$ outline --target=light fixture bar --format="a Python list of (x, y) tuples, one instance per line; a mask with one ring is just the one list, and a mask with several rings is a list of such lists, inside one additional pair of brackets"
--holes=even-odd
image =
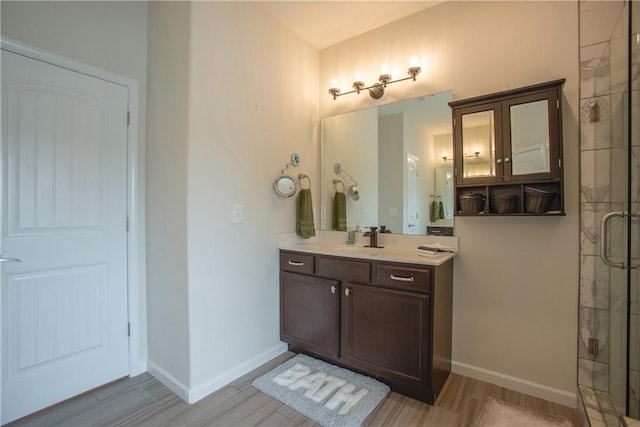
[(410, 80), (416, 81), (416, 77), (421, 71), (421, 67), (410, 67), (408, 70), (409, 77), (393, 80), (391, 80), (391, 74), (381, 74), (379, 78), (379, 82), (373, 84), (365, 87), (363, 81), (355, 81), (352, 86), (354, 90), (342, 93), (341, 93), (339, 88), (330, 88), (328, 92), (333, 97), (334, 101), (337, 97), (353, 93), (359, 94), (362, 91), (368, 90), (371, 97), (378, 100), (384, 93), (384, 89), (389, 84)]

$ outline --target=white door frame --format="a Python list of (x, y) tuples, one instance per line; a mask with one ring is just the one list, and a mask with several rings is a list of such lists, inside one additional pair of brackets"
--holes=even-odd
[[(139, 321), (144, 307), (144, 297), (146, 289), (140, 275), (140, 267), (144, 261), (144, 219), (139, 211), (137, 202), (144, 199), (144, 188), (140, 186), (144, 172), (144, 167), (138, 164), (139, 160), (139, 144), (138, 137), (139, 85), (136, 80), (104, 70), (37, 48), (9, 39), (0, 37), (0, 47), (5, 50), (44, 62), (127, 87), (129, 92), (128, 101), (128, 108), (130, 119), (128, 128), (127, 177), (127, 211), (129, 230), (127, 236), (127, 247), (128, 313), (130, 326), (129, 347), (129, 375), (134, 376), (147, 371), (146, 360), (141, 360), (141, 355), (146, 353), (146, 348), (141, 348), (140, 337), (145, 334), (146, 325), (141, 325)], [(0, 381), (2, 373), (0, 369)]]

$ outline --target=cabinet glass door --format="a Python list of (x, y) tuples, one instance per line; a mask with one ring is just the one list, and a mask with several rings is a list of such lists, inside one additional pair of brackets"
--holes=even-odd
[(525, 175), (535, 173), (550, 172), (548, 100), (539, 101), (510, 106), (511, 132), (511, 157), (503, 160), (511, 163), (511, 169), (512, 175)]
[(496, 177), (495, 159), (496, 146), (495, 127), (495, 115), (494, 110), (489, 110), (462, 115), (462, 168), (463, 178), (492, 178)]
[(505, 118), (502, 158), (498, 157), (497, 164), (504, 164), (504, 173), (502, 177), (504, 181), (514, 181), (548, 179), (556, 179), (560, 177), (560, 140), (561, 136), (559, 104), (556, 91), (553, 90), (517, 97), (504, 101), (503, 117)]

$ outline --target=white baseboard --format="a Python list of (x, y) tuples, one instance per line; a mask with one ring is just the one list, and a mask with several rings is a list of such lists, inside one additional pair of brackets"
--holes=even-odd
[(457, 374), (494, 384), (512, 390), (530, 395), (573, 408), (577, 408), (577, 392), (573, 393), (563, 390), (515, 377), (456, 361), (452, 361), (452, 372)]
[(188, 394), (188, 403), (194, 403), (238, 378), (255, 369), (276, 357), (286, 352), (289, 349), (285, 343), (281, 343), (268, 350), (240, 364), (210, 380), (205, 383), (192, 388)]
[(184, 400), (188, 402), (189, 391), (187, 386), (183, 384), (178, 380), (170, 374), (161, 368), (151, 361), (147, 361), (148, 368), (148, 372), (166, 386), (173, 392)]
[(284, 353), (288, 350), (287, 344), (281, 343), (268, 350), (240, 364), (210, 380), (203, 384), (190, 388), (183, 384), (170, 374), (152, 362), (148, 360), (148, 372), (189, 404), (194, 403), (212, 393), (245, 374), (257, 368), (267, 362)]
[(147, 362), (145, 361), (140, 361), (130, 367), (130, 377), (134, 377), (148, 371)]

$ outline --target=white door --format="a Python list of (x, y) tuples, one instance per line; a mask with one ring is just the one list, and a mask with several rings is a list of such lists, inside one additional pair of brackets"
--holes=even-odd
[(128, 351), (126, 218), (127, 142), (127, 88), (122, 86), (2, 50), (2, 232), (1, 249), (3, 258), (18, 258), (22, 262), (4, 262), (1, 267), (2, 305), (2, 423), (8, 422), (129, 373)]
[(405, 200), (406, 205), (405, 212), (405, 234), (422, 234), (419, 225), (419, 187), (418, 183), (419, 171), (419, 158), (409, 153), (406, 160), (406, 177)]

